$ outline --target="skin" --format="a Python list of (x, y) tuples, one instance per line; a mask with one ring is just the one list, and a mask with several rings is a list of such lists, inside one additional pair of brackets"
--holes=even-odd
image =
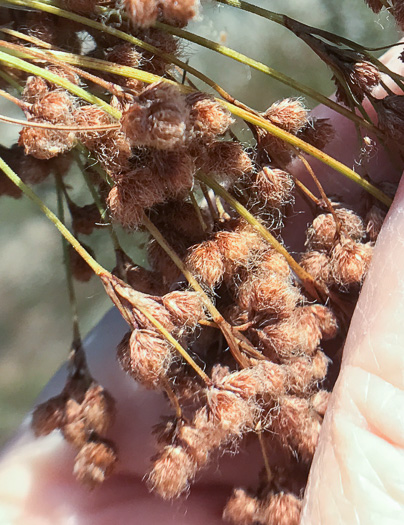
[[(404, 524), (404, 413), (404, 355), (402, 348), (404, 337), (404, 287), (402, 277), (404, 270), (404, 182), (402, 182), (377, 242), (371, 267), (362, 290), (344, 349), (342, 368), (323, 425), (306, 492), (302, 521), (303, 525)], [(40, 525), (81, 525), (118, 523), (181, 525), (220, 524), (222, 509), (233, 487), (253, 485), (262, 463), (257, 451), (244, 449), (234, 458), (225, 457), (199, 476), (188, 497), (168, 503), (149, 493), (142, 479), (149, 466), (149, 459), (155, 451), (153, 441), (150, 437), (151, 428), (168, 409), (160, 394), (143, 389), (121, 371), (115, 359), (115, 348), (127, 328), (117, 312), (112, 310), (88, 337), (85, 344), (91, 373), (117, 400), (117, 416), (109, 437), (118, 445), (120, 460), (116, 473), (99, 488), (91, 492), (78, 484), (71, 473), (75, 451), (56, 432), (36, 440), (29, 429), (30, 415), (0, 457), (0, 523)], [(332, 118), (338, 135), (327, 151), (349, 165), (357, 158), (355, 129), (348, 122), (319, 107), (316, 115)], [(343, 191), (345, 202), (358, 203), (359, 189), (316, 162), (310, 162), (328, 193)], [(399, 180), (399, 175), (380, 150), (373, 152), (368, 173), (379, 180)], [(49, 383), (38, 402), (42, 402), (61, 391), (66, 375), (63, 368)], [(294, 223), (304, 229), (311, 216), (298, 216)], [(391, 67), (402, 68), (390, 52), (384, 59)], [(296, 164), (294, 173), (308, 182), (307, 174)], [(293, 236), (301, 235), (296, 227)]]

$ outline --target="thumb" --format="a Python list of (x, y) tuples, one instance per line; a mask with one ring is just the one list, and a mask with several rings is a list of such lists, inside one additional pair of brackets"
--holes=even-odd
[(404, 178), (402, 180), (394, 202), (378, 239), (369, 273), (359, 299), (345, 346), (341, 372), (333, 393), (324, 422), (309, 479), (301, 525), (316, 524), (328, 525), (373, 524), (403, 524), (404, 518), (404, 321)]

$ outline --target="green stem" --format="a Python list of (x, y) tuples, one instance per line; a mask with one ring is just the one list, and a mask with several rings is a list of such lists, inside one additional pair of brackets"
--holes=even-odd
[[(70, 259), (68, 249), (68, 244), (65, 238), (61, 236), (65, 270), (69, 300), (72, 315), (73, 333), (73, 347), (75, 348), (81, 341), (79, 326), (79, 320), (76, 295), (72, 276)], [(64, 214), (62, 181), (60, 175), (56, 175), (56, 181), (58, 212), (59, 218), (64, 225), (65, 220)]]
[(107, 103), (76, 85), (50, 71), (25, 61), (10, 54), (0, 51), (0, 61), (12, 67), (43, 78), (48, 81), (62, 87), (73, 94), (92, 104), (98, 105), (113, 117), (117, 119), (121, 118), (121, 112), (115, 109)]
[(260, 233), (262, 237), (270, 243), (277, 252), (284, 256), (290, 267), (301, 281), (308, 293), (313, 297), (317, 299), (323, 299), (324, 291), (317, 284), (311, 275), (306, 272), (295, 260), (286, 249), (251, 213), (218, 183), (212, 178), (206, 174), (198, 173), (197, 179), (212, 189), (215, 193), (221, 197), (242, 217)]
[(204, 305), (211, 315), (214, 322), (218, 325), (227, 341), (231, 352), (238, 364), (243, 367), (248, 366), (248, 362), (245, 357), (241, 354), (238, 343), (235, 338), (231, 327), (216, 308), (204, 290), (192, 274), (186, 267), (176, 253), (166, 241), (161, 233), (144, 213), (143, 219), (143, 223), (149, 232), (180, 270), (193, 288), (199, 295)]
[(230, 100), (234, 101), (233, 97), (211, 79), (186, 63), (178, 59), (173, 55), (164, 52), (160, 49), (124, 32), (88, 18), (62, 9), (56, 6), (46, 3), (40, 2), (36, 0), (7, 0), (7, 4), (33, 8), (75, 21), (82, 24), (126, 41), (158, 56), (168, 63), (174, 64), (198, 78), (211, 87), (224, 98)]
[(277, 80), (303, 94), (330, 108), (354, 122), (356, 122), (371, 130), (376, 134), (382, 133), (371, 123), (367, 122), (354, 113), (347, 109), (306, 85), (300, 83), (288, 76), (266, 65), (232, 49), (214, 42), (205, 38), (178, 28), (173, 27), (163, 23), (157, 22), (155, 26), (164, 31), (200, 45), (259, 71)]
[(0, 168), (11, 181), (32, 201), (37, 205), (45, 216), (50, 220), (63, 236), (72, 246), (93, 270), (95, 274), (99, 276), (108, 273), (101, 265), (97, 263), (93, 257), (84, 249), (78, 241), (58, 218), (42, 201), (20, 178), (8, 165), (0, 156)]
[(325, 153), (295, 136), (281, 129), (262, 117), (252, 114), (225, 101), (222, 101), (222, 104), (227, 107), (235, 115), (240, 117), (248, 122), (264, 129), (276, 137), (300, 149), (306, 153), (339, 172), (351, 180), (359, 185), (365, 190), (387, 206), (391, 206), (392, 200), (380, 190), (339, 161), (331, 157)]

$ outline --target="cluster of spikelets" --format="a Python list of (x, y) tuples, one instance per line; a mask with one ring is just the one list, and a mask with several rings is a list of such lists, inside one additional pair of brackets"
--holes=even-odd
[[(233, 119), (226, 107), (213, 97), (197, 91), (181, 90), (166, 79), (176, 76), (163, 54), (179, 54), (177, 39), (152, 27), (157, 20), (181, 27), (200, 12), (198, 0), (124, 0), (127, 18), (121, 17), (115, 26), (160, 50), (156, 54), (90, 28), (85, 29), (95, 45), (90, 55), (120, 65), (138, 68), (166, 78), (147, 86), (143, 81), (105, 73), (99, 86), (88, 84), (122, 114), (118, 127), (101, 130), (115, 121), (98, 105), (87, 104), (41, 77), (9, 72), (25, 84), (21, 102), (28, 121), (73, 129), (25, 127), (20, 134), (19, 144), (1, 151), (3, 157), (28, 185), (43, 182), (52, 172), (60, 178), (75, 235), (89, 235), (109, 218), (130, 231), (151, 220), (202, 288), (198, 292), (188, 289), (181, 269), (153, 238), (148, 247), (150, 270), (136, 266), (122, 250), (117, 248), (117, 279), (109, 283), (110, 294), (132, 328), (118, 346), (118, 358), (123, 370), (147, 388), (164, 391), (176, 409), (176, 415), (156, 425), (157, 452), (148, 476), (148, 486), (167, 500), (186, 494), (200, 471), (222, 452), (237, 450), (246, 433), (260, 441), (265, 468), (255, 492), (237, 487), (224, 510), (224, 518), (240, 525), (264, 524), (294, 525), (299, 522), (301, 500), (326, 407), (333, 381), (328, 371), (333, 357), (334, 377), (339, 366), (337, 349), (343, 344), (348, 314), (356, 299), (371, 259), (373, 247), (386, 212), (370, 199), (365, 203), (364, 219), (340, 203), (317, 201), (318, 214), (307, 229), (306, 250), (300, 257), (301, 268), (309, 273), (329, 300), (326, 307), (313, 299), (290, 268), (288, 260), (263, 238), (258, 230), (200, 182), (198, 175), (207, 175), (241, 203), (282, 243), (282, 228), (295, 201), (297, 190), (290, 166), (298, 151), (260, 127), (250, 126), (256, 145), (245, 148), (230, 129)], [(77, 478), (94, 488), (110, 474), (118, 459), (113, 446), (105, 438), (113, 419), (114, 405), (110, 395), (85, 372), (70, 375), (63, 392), (34, 410), (33, 425), (36, 435), (45, 435), (57, 429), (78, 451), (74, 468)], [(380, 82), (380, 73), (363, 55), (328, 45), (305, 27), (293, 22), (289, 28), (298, 33), (334, 71), (339, 101), (349, 105), (344, 83), (358, 102), (371, 95), (371, 89)], [(261, 116), (269, 123), (321, 149), (333, 138), (333, 129), (327, 121), (311, 118), (301, 99), (287, 98), (271, 105)], [(59, 48), (69, 31), (69, 51), (81, 53), (82, 25), (69, 21), (61, 25), (56, 16), (34, 13), (13, 15), (14, 27)], [(101, 202), (78, 206), (71, 198), (66, 179), (77, 145), (91, 157), (85, 170)], [(393, 137), (404, 121), (403, 97), (391, 95), (373, 102), (378, 113), (380, 130)], [(61, 4), (65, 9), (104, 21), (103, 0), (64, 0)], [(71, 271), (78, 280), (86, 281), (93, 275), (89, 266), (71, 249)], [(66, 66), (50, 64), (43, 67), (77, 86), (83, 85), (79, 75)], [(180, 358), (171, 336), (205, 368), (200, 375)], [(20, 192), (4, 177), (0, 177), (0, 193), (19, 198)], [(238, 352), (226, 351), (230, 333)], [(392, 2), (398, 19), (404, 2)], [(381, 2), (367, 2), (376, 13), (381, 9)], [(104, 178), (91, 167), (95, 159)], [(217, 307), (220, 320), (211, 313)]]
[(115, 402), (111, 395), (100, 385), (90, 378), (84, 381), (82, 377), (72, 375), (67, 382), (65, 387), (60, 394), (37, 406), (32, 415), (32, 427), (36, 436), (45, 436), (56, 430), (60, 430), (65, 440), (69, 443), (78, 451), (74, 464), (74, 474), (78, 480), (92, 488), (103, 482), (112, 472), (117, 461), (117, 456), (114, 446), (105, 437), (114, 420), (115, 408)]

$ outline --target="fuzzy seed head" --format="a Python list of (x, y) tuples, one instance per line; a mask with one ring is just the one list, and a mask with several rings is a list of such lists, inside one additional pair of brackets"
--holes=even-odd
[(308, 251), (301, 256), (300, 264), (304, 270), (305, 270), (317, 281), (323, 283), (327, 285), (331, 284), (332, 280), (331, 269), (331, 262), (330, 258), (326, 253), (318, 251)]
[(197, 278), (209, 287), (213, 288), (221, 282), (225, 271), (225, 267), (222, 255), (216, 242), (212, 241), (206, 241), (190, 249), (190, 252), (186, 259), (186, 265)]
[(98, 442), (89, 442), (83, 446), (75, 458), (74, 473), (78, 481), (92, 488), (94, 488), (102, 483), (112, 472), (117, 461), (117, 456), (114, 450), (109, 444), (100, 441)]
[(147, 482), (151, 490), (156, 491), (163, 499), (168, 500), (177, 498), (188, 489), (190, 481), (194, 478), (197, 467), (191, 456), (181, 447), (170, 446), (166, 446), (159, 458), (155, 461), (152, 469), (149, 474)]
[(296, 135), (301, 139), (317, 148), (318, 149), (323, 150), (327, 144), (331, 142), (335, 136), (335, 130), (331, 124), (329, 123), (328, 119), (324, 119), (310, 118), (305, 127)]
[(362, 284), (370, 264), (372, 256), (372, 246), (369, 244), (360, 244), (344, 237), (334, 248), (331, 255), (331, 268), (334, 281), (341, 287), (348, 287), (355, 284)]
[(129, 17), (134, 24), (143, 27), (149, 27), (155, 23), (159, 14), (159, 8), (160, 0), (124, 0), (125, 9)]
[(253, 276), (243, 283), (238, 290), (238, 302), (240, 306), (246, 310), (267, 315), (272, 314), (280, 316), (290, 315), (296, 306), (300, 298), (300, 293), (298, 289), (279, 275), (274, 272), (267, 274), (261, 278)]
[(28, 76), (22, 95), (23, 100), (29, 103), (34, 104), (39, 100), (45, 96), (49, 91), (49, 87), (45, 80), (41, 77), (33, 76)]
[(205, 142), (212, 141), (217, 135), (223, 135), (234, 121), (229, 111), (213, 98), (201, 93), (192, 93), (186, 97), (186, 101), (190, 108), (190, 123), (192, 127), (192, 136)]
[(383, 131), (393, 140), (400, 144), (404, 141), (404, 96), (400, 95), (389, 95), (384, 98), (377, 101), (376, 105), (375, 105), (378, 117), (378, 126)]
[(255, 186), (260, 199), (265, 202), (266, 205), (272, 208), (279, 208), (294, 201), (292, 193), (294, 186), (294, 182), (290, 174), (285, 171), (278, 169), (272, 169), (268, 167), (264, 167), (261, 171), (257, 173), (255, 180)]
[(327, 340), (332, 339), (337, 336), (338, 330), (338, 322), (336, 317), (330, 308), (322, 305), (312, 305), (304, 307), (304, 308), (307, 313), (311, 313), (315, 318), (318, 324), (323, 340)]
[(187, 138), (187, 127), (189, 116), (189, 109), (186, 104), (185, 97), (172, 85), (163, 82), (150, 85), (137, 97), (135, 101), (124, 110), (121, 120), (121, 126), (122, 130), (128, 138), (132, 146), (146, 146), (164, 150), (171, 150), (182, 146)]
[(86, 426), (90, 429), (94, 430), (97, 434), (101, 435), (105, 434), (112, 425), (115, 413), (115, 403), (113, 398), (100, 384), (92, 384), (86, 392), (81, 408), (82, 417), (84, 418)]
[[(316, 217), (307, 232), (307, 236), (306, 245), (312, 250), (330, 250), (333, 246), (336, 240), (336, 224), (333, 216), (330, 212), (329, 214), (322, 214)], [(335, 211), (340, 222), (341, 230), (344, 234), (355, 240), (361, 240), (365, 233), (364, 225), (362, 219), (355, 213), (348, 209), (341, 208)]]
[(199, 0), (164, 0), (161, 4), (163, 15), (164, 20), (171, 24), (182, 27), (187, 25), (189, 21), (193, 19), (197, 16), (200, 4)]
[(247, 263), (250, 251), (246, 238), (241, 234), (237, 232), (225, 231), (216, 233), (215, 237), (215, 241), (224, 261), (225, 272), (228, 276), (232, 276), (240, 266), (245, 266)]
[(35, 408), (32, 414), (31, 426), (36, 437), (47, 435), (53, 431), (62, 427), (65, 420), (65, 409), (66, 399), (60, 395), (55, 397), (54, 397), (36, 407)]
[(291, 133), (296, 134), (300, 129), (304, 127), (307, 122), (308, 115), (308, 111), (299, 99), (286, 98), (273, 104), (263, 113), (263, 117), (269, 120), (274, 124), (282, 129)]
[(247, 494), (247, 492), (243, 489), (235, 489), (232, 495), (226, 504), (223, 514), (223, 519), (237, 525), (253, 525), (257, 522), (257, 518), (259, 507), (259, 501), (255, 498)]
[(73, 105), (73, 101), (70, 95), (64, 91), (52, 91), (47, 93), (46, 93), (35, 102), (32, 107), (32, 114), (36, 117), (44, 119), (54, 123), (69, 123), (71, 120), (71, 113)]
[(142, 329), (133, 331), (127, 346), (123, 344), (118, 349), (118, 359), (123, 369), (148, 388), (153, 389), (158, 387), (162, 379), (165, 378), (172, 361), (173, 357), (171, 349), (167, 342), (163, 340), (155, 331)]
[[(26, 155), (31, 155), (38, 159), (50, 159), (67, 152), (74, 148), (76, 144), (76, 135), (74, 132), (66, 131), (57, 131), (50, 129), (45, 129), (28, 127), (24, 127), (20, 132), (18, 143), (18, 145), (23, 146)], [(36, 122), (40, 122), (37, 118)]]
[(310, 399), (310, 402), (313, 408), (320, 416), (324, 417), (328, 404), (331, 394), (332, 393), (325, 390), (320, 390), (314, 394)]
[(244, 150), (240, 143), (236, 142), (218, 141), (208, 145), (207, 153), (204, 164), (202, 166), (203, 170), (209, 173), (217, 174), (220, 178), (227, 178), (234, 181), (253, 171), (253, 165), (250, 157)]
[(196, 292), (178, 291), (174, 291), (163, 296), (162, 299), (164, 307), (166, 308), (172, 317), (175, 323), (179, 327), (187, 327), (194, 328), (200, 320), (205, 318), (204, 308), (201, 300), (199, 296)]
[(206, 392), (208, 406), (213, 416), (216, 420), (218, 425), (226, 432), (230, 435), (237, 435), (239, 436), (248, 430), (253, 428), (254, 421), (258, 410), (258, 406), (244, 399), (238, 395), (232, 392), (215, 388), (209, 388)]
[(280, 402), (280, 410), (278, 416), (274, 419), (272, 423), (274, 430), (278, 435), (282, 442), (291, 446), (297, 450), (303, 461), (311, 461), (318, 441), (318, 437), (321, 426), (321, 424), (316, 414), (312, 411), (308, 400), (292, 396), (285, 396)]
[(268, 501), (263, 505), (260, 517), (263, 523), (274, 525), (299, 525), (302, 508), (302, 500), (297, 497), (294, 494), (281, 492), (280, 493), (270, 496)]
[(383, 210), (374, 204), (367, 213), (365, 220), (366, 226), (366, 231), (368, 235), (371, 242), (376, 242), (378, 236), (381, 230), (386, 214)]
[(268, 249), (265, 251), (260, 253), (259, 257), (256, 263), (262, 275), (269, 274), (272, 272), (276, 274), (280, 277), (287, 281), (291, 278), (291, 271), (289, 265), (286, 260), (284, 256), (273, 249)]

